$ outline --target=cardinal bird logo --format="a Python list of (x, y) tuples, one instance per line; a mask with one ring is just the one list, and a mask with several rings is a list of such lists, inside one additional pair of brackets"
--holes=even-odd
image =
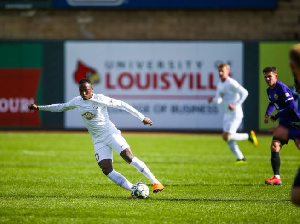
[(75, 82), (78, 83), (79, 83), (80, 80), (84, 78), (88, 78), (92, 83), (92, 84), (99, 83), (100, 81), (100, 76), (97, 72), (96, 69), (92, 68), (93, 67), (88, 66), (81, 61), (78, 61), (77, 64), (77, 68), (74, 74)]

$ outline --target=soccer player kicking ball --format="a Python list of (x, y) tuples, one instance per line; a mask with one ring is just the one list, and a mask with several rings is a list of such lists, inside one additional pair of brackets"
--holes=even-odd
[(249, 133), (237, 133), (237, 130), (241, 123), (243, 118), (242, 104), (248, 96), (248, 91), (235, 80), (230, 77), (230, 67), (227, 63), (222, 63), (218, 65), (219, 75), (220, 81), (217, 86), (217, 91), (215, 97), (208, 98), (208, 102), (211, 103), (223, 104), (225, 112), (223, 119), (223, 138), (227, 143), (230, 149), (234, 154), (237, 158), (236, 163), (241, 164), (245, 163), (245, 158), (236, 142), (236, 141), (247, 140), (251, 141), (257, 148), (258, 144), (258, 141), (254, 131), (252, 131), (248, 134)]
[(132, 184), (121, 174), (114, 170), (112, 165), (113, 157), (113, 149), (127, 162), (147, 177), (153, 183), (153, 194), (163, 190), (164, 190), (164, 186), (157, 180), (145, 163), (134, 156), (126, 140), (122, 137), (121, 133), (110, 120), (108, 115), (107, 108), (111, 107), (127, 111), (138, 118), (146, 125), (151, 125), (154, 123), (147, 117), (146, 117), (131, 106), (122, 101), (110, 98), (101, 94), (94, 94), (90, 79), (82, 79), (79, 83), (79, 88), (80, 96), (78, 96), (66, 103), (40, 106), (32, 104), (27, 107), (31, 110), (35, 110), (55, 112), (61, 112), (77, 108), (92, 138), (93, 144), (94, 144), (95, 156), (99, 166), (104, 174), (110, 179), (118, 185), (129, 191), (131, 190)]
[[(297, 109), (296, 104), (293, 97), (292, 91), (284, 84), (278, 80), (278, 76), (276, 67), (272, 66), (273, 67), (267, 67), (263, 69), (264, 78), (268, 87), (267, 92), (269, 103), (265, 114), (264, 123), (268, 123), (270, 119), (273, 122), (279, 119), (279, 125), (286, 128), (290, 128), (294, 122), (300, 122), (299, 116), (300, 114)], [(265, 183), (269, 185), (281, 185), (282, 181), (280, 175), (280, 157), (279, 153), (281, 149), (284, 144), (288, 144), (289, 139), (284, 139), (275, 133), (272, 140), (271, 147), (271, 163), (274, 175), (272, 178), (265, 180)], [(299, 149), (300, 145), (299, 139), (292, 138), (295, 142), (296, 145)], [(277, 112), (277, 115), (271, 115), (275, 108)]]

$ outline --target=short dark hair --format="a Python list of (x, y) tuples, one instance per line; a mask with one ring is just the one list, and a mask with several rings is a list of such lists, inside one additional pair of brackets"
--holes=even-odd
[(263, 73), (267, 73), (272, 72), (276, 74), (277, 74), (277, 70), (275, 66), (267, 66), (269, 67), (265, 67), (263, 70)]
[(84, 78), (79, 81), (79, 85), (84, 84), (82, 83), (87, 83), (92, 84), (90, 80), (86, 78)]

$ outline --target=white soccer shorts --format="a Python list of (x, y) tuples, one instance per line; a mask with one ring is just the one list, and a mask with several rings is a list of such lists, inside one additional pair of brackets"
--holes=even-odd
[(125, 149), (130, 147), (129, 145), (122, 135), (120, 131), (116, 131), (118, 132), (108, 135), (108, 136), (104, 141), (94, 144), (95, 156), (98, 164), (101, 160), (105, 159), (109, 159), (113, 160), (113, 149), (119, 154)]
[(238, 118), (235, 113), (231, 113), (229, 114), (225, 114), (223, 120), (223, 131), (228, 133), (232, 134), (236, 133), (242, 121), (243, 117), (238, 116)]

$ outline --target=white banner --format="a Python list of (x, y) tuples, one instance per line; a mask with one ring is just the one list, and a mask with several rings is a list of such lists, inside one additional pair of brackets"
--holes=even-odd
[[(219, 81), (217, 63), (224, 62), (231, 64), (231, 76), (243, 85), (243, 47), (242, 42), (196, 41), (161, 41), (155, 42), (137, 41), (133, 42), (121, 41), (66, 41), (65, 46), (65, 102), (80, 94), (78, 88), (78, 80), (88, 77), (93, 83), (94, 92), (103, 94), (126, 102), (133, 106), (145, 115), (153, 120), (154, 124), (150, 129), (169, 130), (222, 130), (222, 123), (223, 111), (221, 105), (207, 104), (207, 99), (215, 94), (216, 86)], [(113, 109), (109, 109), (111, 119), (119, 129), (144, 129), (143, 124), (136, 118), (126, 112)], [(65, 128), (83, 128), (84, 126), (77, 111), (68, 111), (65, 115)]]

